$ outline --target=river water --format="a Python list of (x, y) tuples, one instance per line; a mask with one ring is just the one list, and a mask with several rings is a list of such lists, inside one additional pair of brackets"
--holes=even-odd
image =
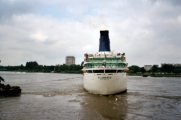
[(94, 95), (89, 93), (83, 89), (83, 82), (81, 74), (66, 74), (44, 73), (3, 72), (0, 72), (0, 76), (2, 76), (5, 80), (5, 84), (9, 84), (13, 86), (20, 86), (22, 89), (22, 93), (17, 96), (0, 96), (0, 120), (15, 120), (13, 119), (22, 120), (34, 120), (41, 119), (62, 120), (66, 119), (77, 120), (81, 119), (82, 120), (107, 120), (135, 119), (144, 120), (159, 120), (163, 119), (174, 120), (181, 120), (181, 78), (171, 77), (147, 77), (127, 76), (127, 92), (125, 93), (107, 96)]

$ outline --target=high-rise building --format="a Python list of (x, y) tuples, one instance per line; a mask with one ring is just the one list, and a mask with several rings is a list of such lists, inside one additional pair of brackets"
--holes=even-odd
[(65, 64), (68, 65), (75, 64), (75, 57), (73, 56), (66, 56), (65, 60)]
[(153, 65), (144, 65), (144, 69), (147, 71), (151, 70), (152, 66)]

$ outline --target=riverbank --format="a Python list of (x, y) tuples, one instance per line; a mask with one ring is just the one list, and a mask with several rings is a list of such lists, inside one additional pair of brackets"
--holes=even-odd
[[(153, 77), (181, 77), (181, 74), (146, 74), (148, 76)], [(137, 73), (133, 74), (128, 74), (128, 76), (141, 76), (145, 75), (145, 74)]]
[(82, 74), (82, 71), (41, 71), (27, 70), (22, 70), (14, 71), (0, 70), (0, 71), (11, 72), (31, 72), (44, 73), (63, 73), (76, 74)]
[(150, 77), (181, 77), (181, 75), (175, 74), (151, 74)]

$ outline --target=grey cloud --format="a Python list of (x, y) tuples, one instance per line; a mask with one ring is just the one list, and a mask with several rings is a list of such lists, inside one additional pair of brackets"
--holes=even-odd
[[(181, 6), (181, 1), (179, 0), (165, 0), (169, 3), (170, 3), (175, 6)], [(162, 0), (160, 1), (164, 2), (166, 1)]]
[(36, 12), (36, 11), (41, 9), (41, 7), (42, 7), (40, 2), (38, 1), (30, 0), (32, 1), (15, 1), (12, 3), (8, 2), (8, 0), (0, 0), (0, 18), (9, 17), (10, 17), (14, 14), (20, 15), (21, 14), (33, 13)]
[[(158, 64), (164, 62), (168, 62), (175, 63), (180, 62), (181, 53), (174, 51), (181, 51), (180, 33), (181, 31), (181, 19), (179, 22), (179, 17), (181, 17), (181, 12), (180, 2), (174, 1), (153, 0), (147, 1), (143, 0), (133, 1), (113, 1), (93, 1), (95, 2), (88, 1), (88, 5), (84, 1), (80, 1), (75, 4), (70, 1), (67, 2), (61, 1), (50, 2), (53, 4), (58, 3), (62, 5), (64, 10), (70, 11), (74, 14), (74, 10), (78, 8), (75, 12), (76, 20), (73, 16), (70, 20), (50, 17), (34, 14), (35, 12), (39, 13), (43, 8), (37, 8), (38, 5), (43, 6), (40, 0), (37, 5), (33, 4), (33, 3), (29, 5), (33, 8), (26, 6), (16, 10), (16, 7), (25, 3), (14, 3), (14, 5), (4, 3), (4, 6), (8, 6), (10, 10), (7, 14), (9, 16), (15, 15), (9, 19), (2, 19), (0, 23), (0, 44), (3, 45), (0, 49), (7, 54), (0, 53), (1, 56), (6, 56), (3, 58), (10, 59), (11, 54), (19, 53), (16, 58), (16, 61), (23, 61), (36, 60), (42, 64), (58, 64), (64, 63), (64, 59), (66, 55), (75, 55), (77, 58), (76, 62), (81, 63), (84, 53), (95, 53), (98, 49), (99, 31), (103, 25), (104, 27), (110, 31), (111, 49), (113, 49), (117, 52), (126, 52), (127, 58), (129, 65), (135, 64), (142, 66), (145, 64)], [(28, 38), (33, 34), (39, 34), (39, 33), (47, 37), (43, 42), (36, 39)], [(94, 47), (89, 50), (80, 49), (86, 45), (90, 45)], [(0, 12), (1, 16), (5, 16), (5, 13)], [(10, 60), (5, 64), (11, 64)], [(0, 8), (1, 10), (5, 10), (5, 8)], [(84, 10), (87, 12), (78, 12)]]

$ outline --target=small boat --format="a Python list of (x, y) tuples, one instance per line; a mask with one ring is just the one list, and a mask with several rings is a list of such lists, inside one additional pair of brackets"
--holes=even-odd
[(8, 84), (9, 85), (0, 84), (0, 96), (3, 95), (15, 95), (21, 93), (21, 88), (18, 86), (11, 86)]
[(149, 76), (145, 74), (141, 75), (144, 77), (148, 77)]
[(7, 85), (1, 84), (1, 81), (5, 81), (4, 80), (0, 75), (0, 96), (3, 95), (3, 96), (6, 95), (15, 95), (21, 93), (21, 88), (18, 86), (10, 86), (8, 83)]

